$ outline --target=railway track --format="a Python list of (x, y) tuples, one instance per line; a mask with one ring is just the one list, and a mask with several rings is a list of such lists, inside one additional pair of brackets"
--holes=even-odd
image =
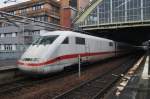
[[(6, 93), (6, 92), (8, 93), (12, 91), (18, 90), (26, 86), (31, 86), (37, 84), (44, 83), (48, 81), (56, 79), (67, 76), (67, 75), (71, 75), (72, 74), (77, 73), (78, 69), (73, 67), (73, 68), (66, 69), (63, 71), (59, 73), (51, 75), (47, 77), (41, 78), (36, 78), (38, 79), (28, 77), (24, 75), (21, 75), (17, 77), (13, 79), (15, 80), (9, 82), (0, 84), (0, 94)], [(82, 68), (82, 71), (84, 71), (88, 69), (93, 68), (89, 66)], [(106, 62), (112, 60), (111, 58), (110, 59), (104, 60), (100, 62), (101, 64)], [(114, 59), (113, 60), (114, 60), (118, 59), (116, 58)], [(19, 77), (19, 79), (17, 78)]]
[[(65, 76), (77, 73), (77, 68), (73, 68), (75, 67), (67, 69), (66, 69), (63, 71), (62, 72), (50, 75), (46, 76), (48, 77), (44, 76), (44, 78), (33, 78), (23, 75), (21, 75), (22, 77), (19, 76), (20, 79), (14, 78), (15, 80), (5, 83), (0, 84), (0, 95), (6, 93), (11, 93), (12, 91), (19, 90), (24, 87), (28, 86), (32, 86), (32, 85), (44, 83), (48, 81), (49, 81), (63, 77), (65, 77)], [(88, 66), (84, 68), (82, 68), (82, 71), (84, 71), (88, 69), (93, 68)], [(104, 60), (104, 62), (109, 61), (110, 61), (109, 58), (108, 60)]]
[(0, 84), (0, 95), (6, 93), (10, 93), (21, 89), (28, 86), (28, 87), (31, 86), (44, 83), (49, 81), (63, 77), (64, 77), (71, 74), (76, 73), (76, 71), (66, 72), (67, 71), (62, 71), (61, 75), (59, 74), (51, 75), (47, 76), (43, 76), (43, 78), (34, 78), (26, 76), (24, 76), (20, 79), (19, 80), (17, 79), (14, 81), (2, 84)]
[[(33, 78), (35, 79), (31, 78), (27, 78), (20, 80), (19, 80), (15, 82), (5, 84), (1, 85), (0, 86), (0, 96), (4, 94), (6, 94), (11, 96), (11, 94), (17, 93), (17, 95), (22, 88), (26, 88), (29, 87), (27, 88), (34, 86), (34, 85), (43, 84), (46, 82), (52, 81), (57, 79), (65, 77), (69, 75), (71, 75), (77, 73), (77, 69), (73, 70), (72, 68), (71, 72), (69, 68), (69, 71), (67, 68), (66, 70), (60, 73), (55, 74), (47, 77), (45, 78), (37, 79)], [(82, 71), (84, 71), (88, 69), (91, 69), (92, 67), (93, 66), (89, 66), (85, 68), (82, 68)], [(105, 79), (102, 81), (99, 82), (104, 83), (105, 83), (106, 80)], [(113, 60), (117, 60), (115, 59), (111, 59), (111, 61)], [(99, 62), (102, 64), (103, 64), (103, 62)], [(106, 62), (105, 60), (104, 63)], [(115, 78), (117, 77), (112, 77)], [(108, 61), (110, 61), (109, 59)], [(60, 99), (59, 97), (58, 99)], [(79, 99), (81, 99), (80, 97)]]
[(99, 99), (107, 92), (109, 88), (111, 88), (114, 84), (120, 77), (113, 76), (112, 74), (118, 75), (123, 74), (133, 65), (138, 58), (132, 58), (130, 59), (122, 65), (119, 66), (111, 70), (110, 70), (102, 75), (98, 76), (95, 78), (85, 82), (78, 86), (64, 93), (53, 98), (54, 99)]

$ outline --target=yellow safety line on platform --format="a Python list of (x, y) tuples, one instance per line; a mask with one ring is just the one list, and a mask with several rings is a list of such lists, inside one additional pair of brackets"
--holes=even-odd
[(135, 63), (133, 67), (128, 71), (126, 75), (125, 74), (123, 78), (122, 79), (122, 80), (117, 87), (117, 90), (115, 94), (117, 95), (115, 96), (119, 96), (124, 89), (125, 87), (128, 83), (131, 78), (134, 74), (135, 72), (139, 67), (141, 63), (144, 58), (144, 56), (140, 58), (137, 63)]
[(149, 79), (150, 76), (148, 74), (149, 62), (149, 57), (147, 57), (146, 60), (143, 71), (142, 75), (142, 79)]

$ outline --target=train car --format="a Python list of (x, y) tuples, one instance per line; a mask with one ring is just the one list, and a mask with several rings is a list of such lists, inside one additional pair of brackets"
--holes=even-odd
[(98, 61), (103, 59), (112, 57), (118, 54), (117, 53), (117, 52), (121, 53), (121, 49), (119, 50), (117, 50), (118, 47), (116, 46), (124, 46), (120, 44), (122, 43), (117, 44), (115, 41), (107, 39), (96, 37), (84, 34), (82, 34), (70, 31), (55, 31), (51, 32), (48, 32), (41, 35), (40, 38), (35, 41), (25, 52), (22, 56), (20, 60), (18, 60), (18, 68), (23, 71), (27, 73), (40, 74), (46, 74), (61, 71), (65, 68), (63, 67), (71, 66), (78, 63), (79, 58), (80, 56), (81, 61), (84, 62), (93, 62)]
[(127, 54), (131, 52), (135, 51), (135, 46), (131, 45), (126, 43), (116, 42), (116, 49), (115, 47), (116, 52), (116, 56), (119, 56)]

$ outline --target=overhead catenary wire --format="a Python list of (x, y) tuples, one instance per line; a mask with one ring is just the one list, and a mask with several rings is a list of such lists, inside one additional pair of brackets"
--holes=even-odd
[[(32, 18), (30, 18), (23, 16), (15, 15), (2, 11), (0, 11), (0, 14), (3, 15), (11, 16), (17, 18), (29, 20), (29, 21), (41, 23), (49, 25), (54, 26), (60, 27), (66, 29), (71, 29), (73, 28), (63, 26), (56, 24), (44, 21), (36, 20)], [(21, 21), (21, 23), (22, 23), (22, 22)]]
[[(35, 26), (43, 27), (55, 30), (69, 30), (83, 33), (91, 35), (89, 34), (91, 33), (82, 30), (82, 29), (77, 28), (79, 29), (77, 29), (69, 27), (63, 26), (56, 24), (44, 21), (36, 20), (32, 18), (24, 17), (26, 16), (14, 15), (7, 12), (1, 11), (0, 12), (0, 18), (4, 18), (4, 19), (9, 20), (7, 21), (11, 23), (11, 20), (13, 25), (15, 21), (16, 22), (24, 24), (31, 24), (31, 22), (36, 23), (42, 23), (40, 24), (32, 24)], [(10, 18), (8, 17), (6, 18), (3, 16), (10, 16)], [(26, 21), (22, 21), (23, 19), (28, 20)], [(12, 18), (13, 16), (14, 18), (15, 19)]]

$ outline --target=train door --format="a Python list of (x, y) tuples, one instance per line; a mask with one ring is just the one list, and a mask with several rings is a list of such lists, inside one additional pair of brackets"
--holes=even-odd
[(88, 58), (88, 54), (87, 56), (88, 52), (87, 54), (88, 50), (88, 45), (85, 38), (79, 37), (75, 37), (75, 41), (76, 51), (79, 55), (80, 53), (81, 60), (82, 62), (86, 62)]
[(72, 46), (71, 48), (71, 42), (69, 41), (71, 41), (70, 37), (65, 37), (65, 38), (59, 46), (58, 54), (59, 58), (58, 65), (63, 66), (69, 66), (72, 62), (71, 63), (70, 58), (66, 59), (68, 57), (66, 56), (72, 54), (72, 48), (71, 50)]

